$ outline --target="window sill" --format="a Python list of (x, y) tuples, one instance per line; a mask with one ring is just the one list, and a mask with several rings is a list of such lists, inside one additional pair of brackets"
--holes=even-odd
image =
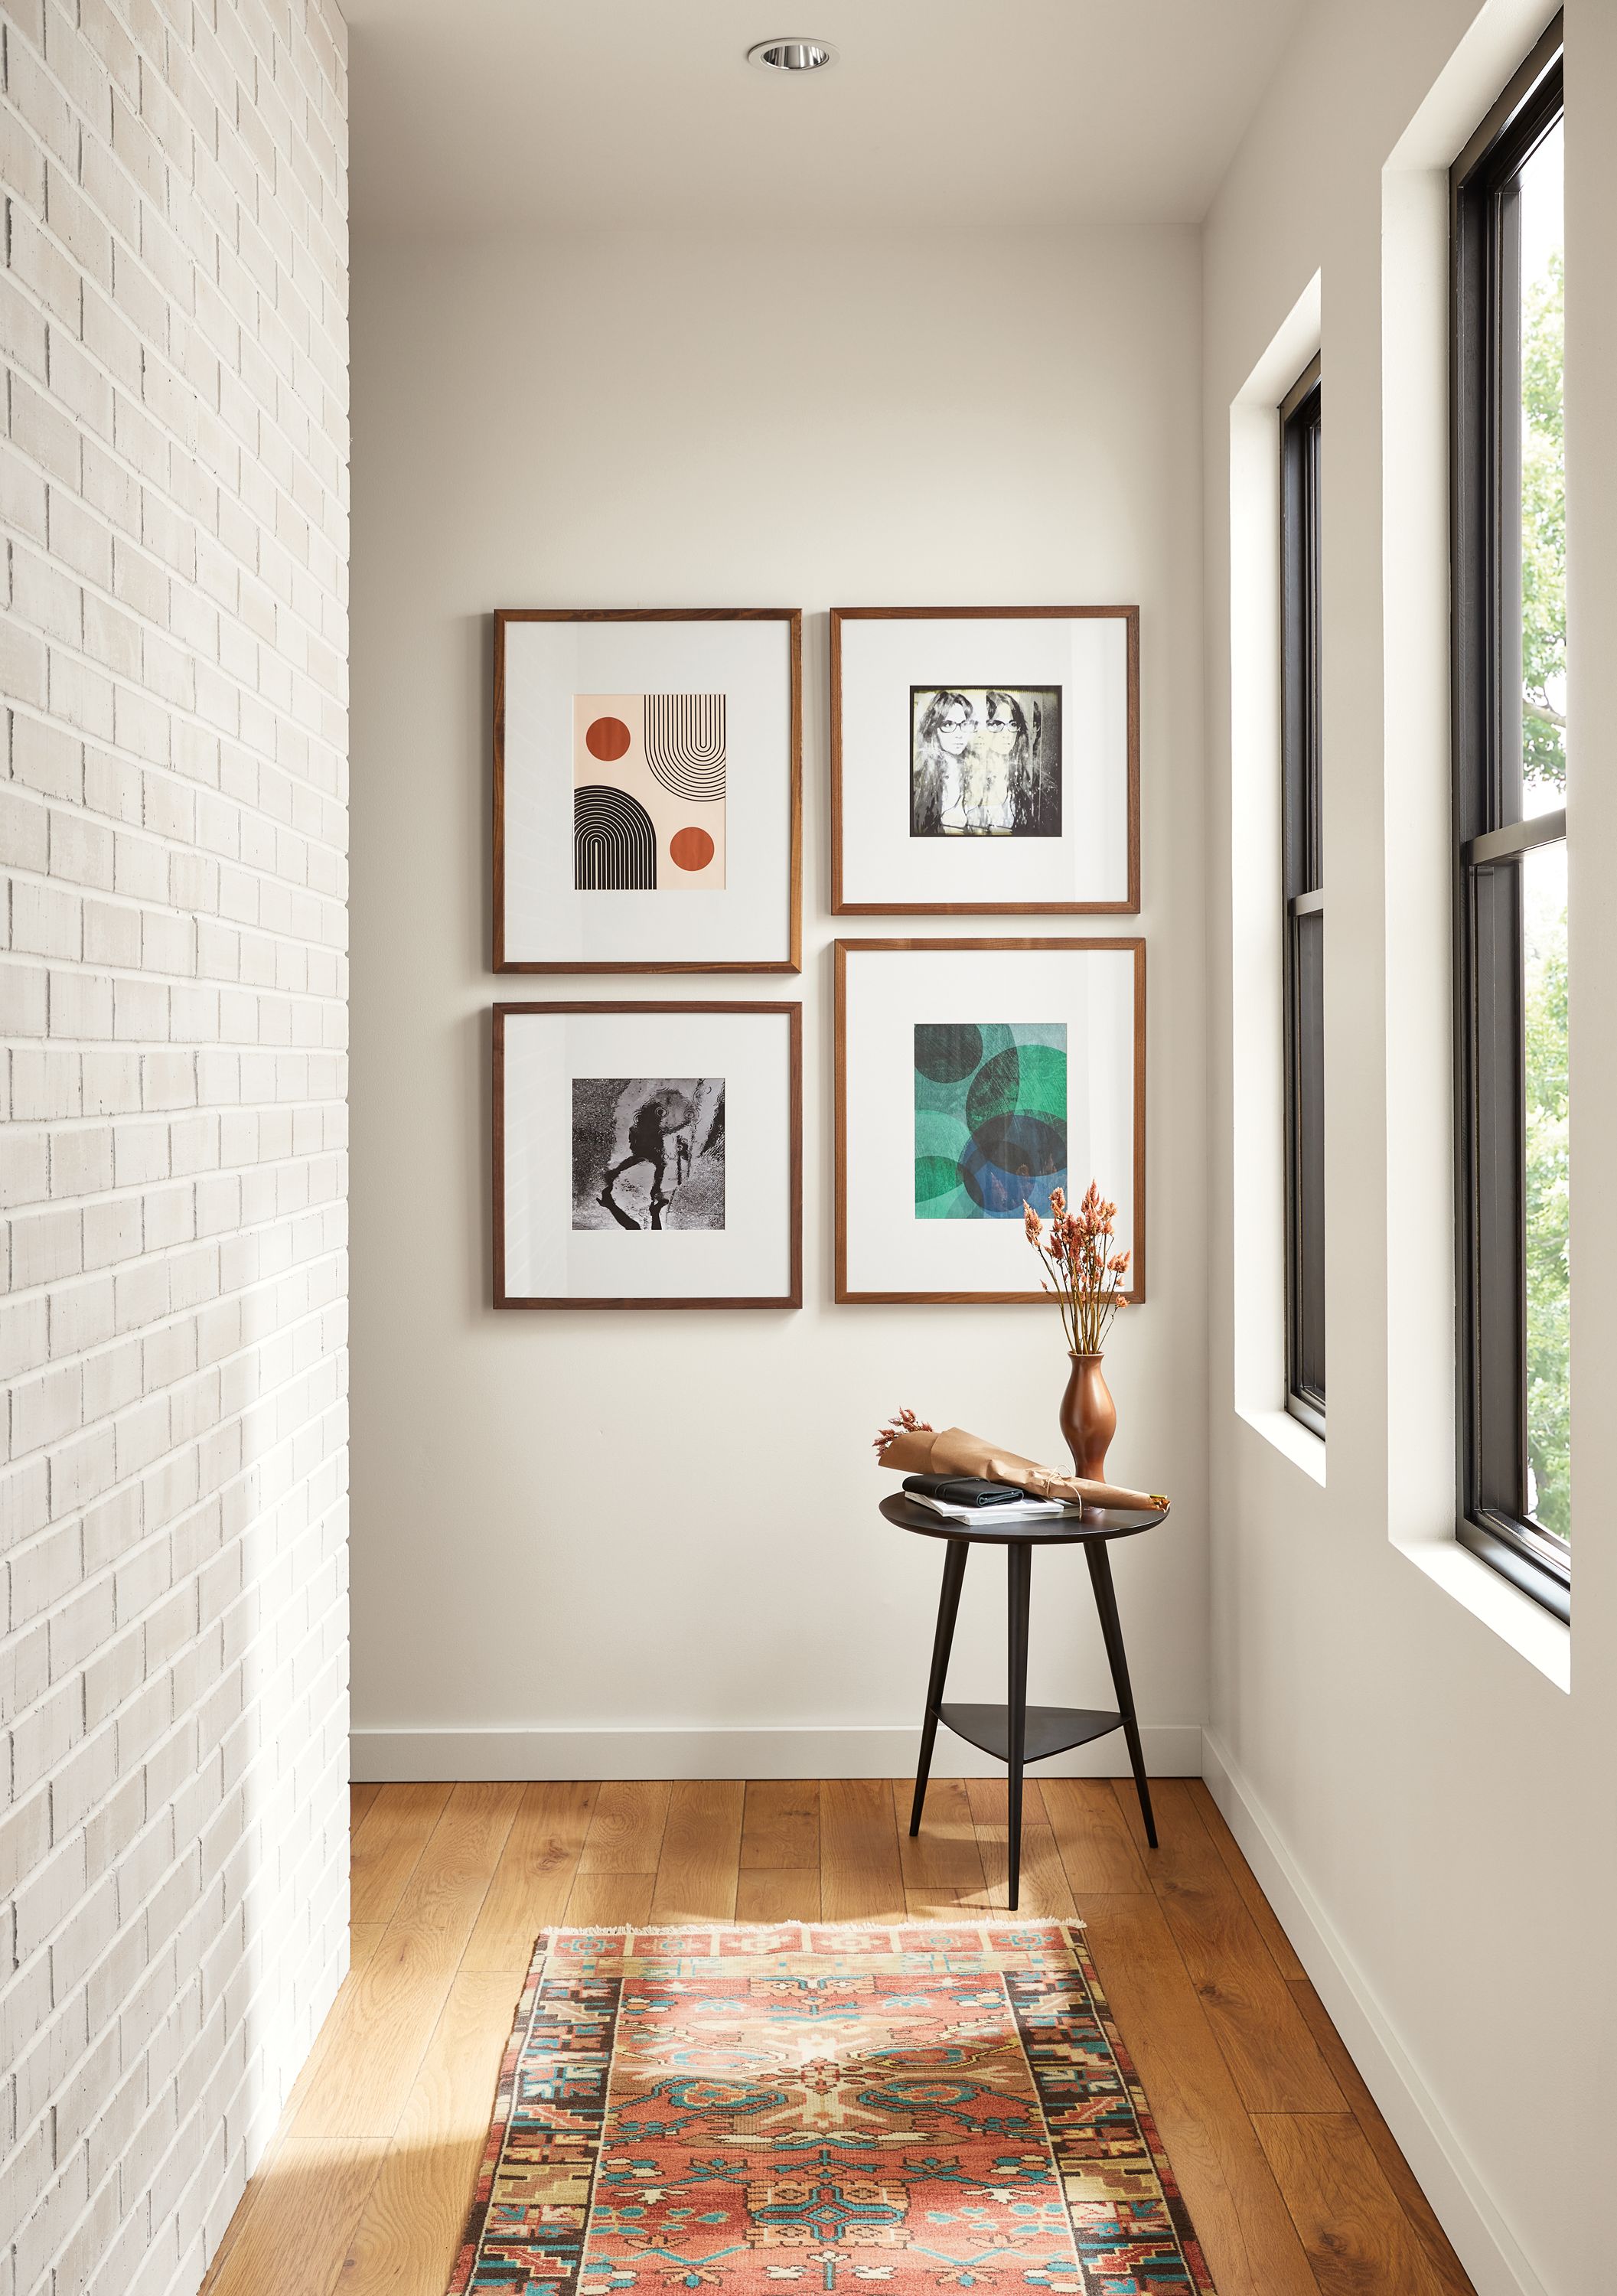
[(1299, 1467), (1323, 1488), (1326, 1483), (1326, 1441), (1302, 1425), (1302, 1422), (1285, 1410), (1256, 1411), (1239, 1408), (1237, 1415), (1293, 1464)]
[(1450, 1537), (1396, 1541), (1400, 1553), (1562, 1691), (1571, 1692), (1571, 1627)]

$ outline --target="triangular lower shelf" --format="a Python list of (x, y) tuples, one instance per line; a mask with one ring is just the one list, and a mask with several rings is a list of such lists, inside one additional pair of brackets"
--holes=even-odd
[[(1029, 1763), (1039, 1760), (1104, 1735), (1122, 1726), (1122, 1717), (1117, 1712), (1029, 1706), (1026, 1712), (1024, 1759)], [(957, 1735), (999, 1759), (1009, 1761), (1008, 1709), (1003, 1704), (948, 1704), (940, 1708), (940, 1720)]]

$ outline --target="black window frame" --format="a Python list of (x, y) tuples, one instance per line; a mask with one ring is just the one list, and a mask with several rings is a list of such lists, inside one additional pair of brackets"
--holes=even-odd
[(1324, 1193), (1324, 911), (1321, 726), (1320, 497), (1320, 358), (1316, 355), (1280, 406), (1280, 491), (1282, 808), (1285, 1174), (1285, 1364), (1287, 1411), (1315, 1433), (1326, 1435), (1325, 1198)]
[(1565, 809), (1523, 819), (1519, 256), (1513, 191), (1524, 164), (1563, 114), (1562, 20), (1555, 18), (1451, 169), (1451, 631), (1457, 1229), (1457, 1539), (1560, 1618), (1570, 1619), (1571, 1558), (1564, 1544), (1531, 1520), (1527, 1505), (1525, 1163), (1522, 857), (1565, 835)]

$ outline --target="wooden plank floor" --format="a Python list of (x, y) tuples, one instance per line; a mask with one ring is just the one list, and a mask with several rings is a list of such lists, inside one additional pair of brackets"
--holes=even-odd
[[(920, 1839), (907, 1839), (908, 1781), (714, 1782), (357, 1786), (353, 1791), (353, 1966), (205, 2285), (212, 2296), (443, 2296), (489, 2120), (497, 2068), (537, 1931), (548, 1924), (941, 1917), (1004, 1907), (1006, 1818), (1002, 1782), (934, 1780)], [(1085, 1917), (1090, 1950), (1150, 2100), (1222, 2296), (1472, 2296), (1471, 2285), (1202, 1782), (1155, 1781), (1161, 1848), (1146, 1849), (1131, 1785), (1047, 1778), (1027, 1788), (1022, 1910)]]

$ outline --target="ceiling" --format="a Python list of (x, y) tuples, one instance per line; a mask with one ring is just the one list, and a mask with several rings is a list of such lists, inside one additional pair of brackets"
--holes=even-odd
[[(538, 224), (976, 222), (1073, 219), (1197, 220), (1204, 212), (1305, 0), (344, 0), (350, 29), (354, 225), (359, 235), (440, 235)], [(830, 39), (840, 60), (816, 74), (765, 73), (744, 64), (748, 45), (785, 33)]]

